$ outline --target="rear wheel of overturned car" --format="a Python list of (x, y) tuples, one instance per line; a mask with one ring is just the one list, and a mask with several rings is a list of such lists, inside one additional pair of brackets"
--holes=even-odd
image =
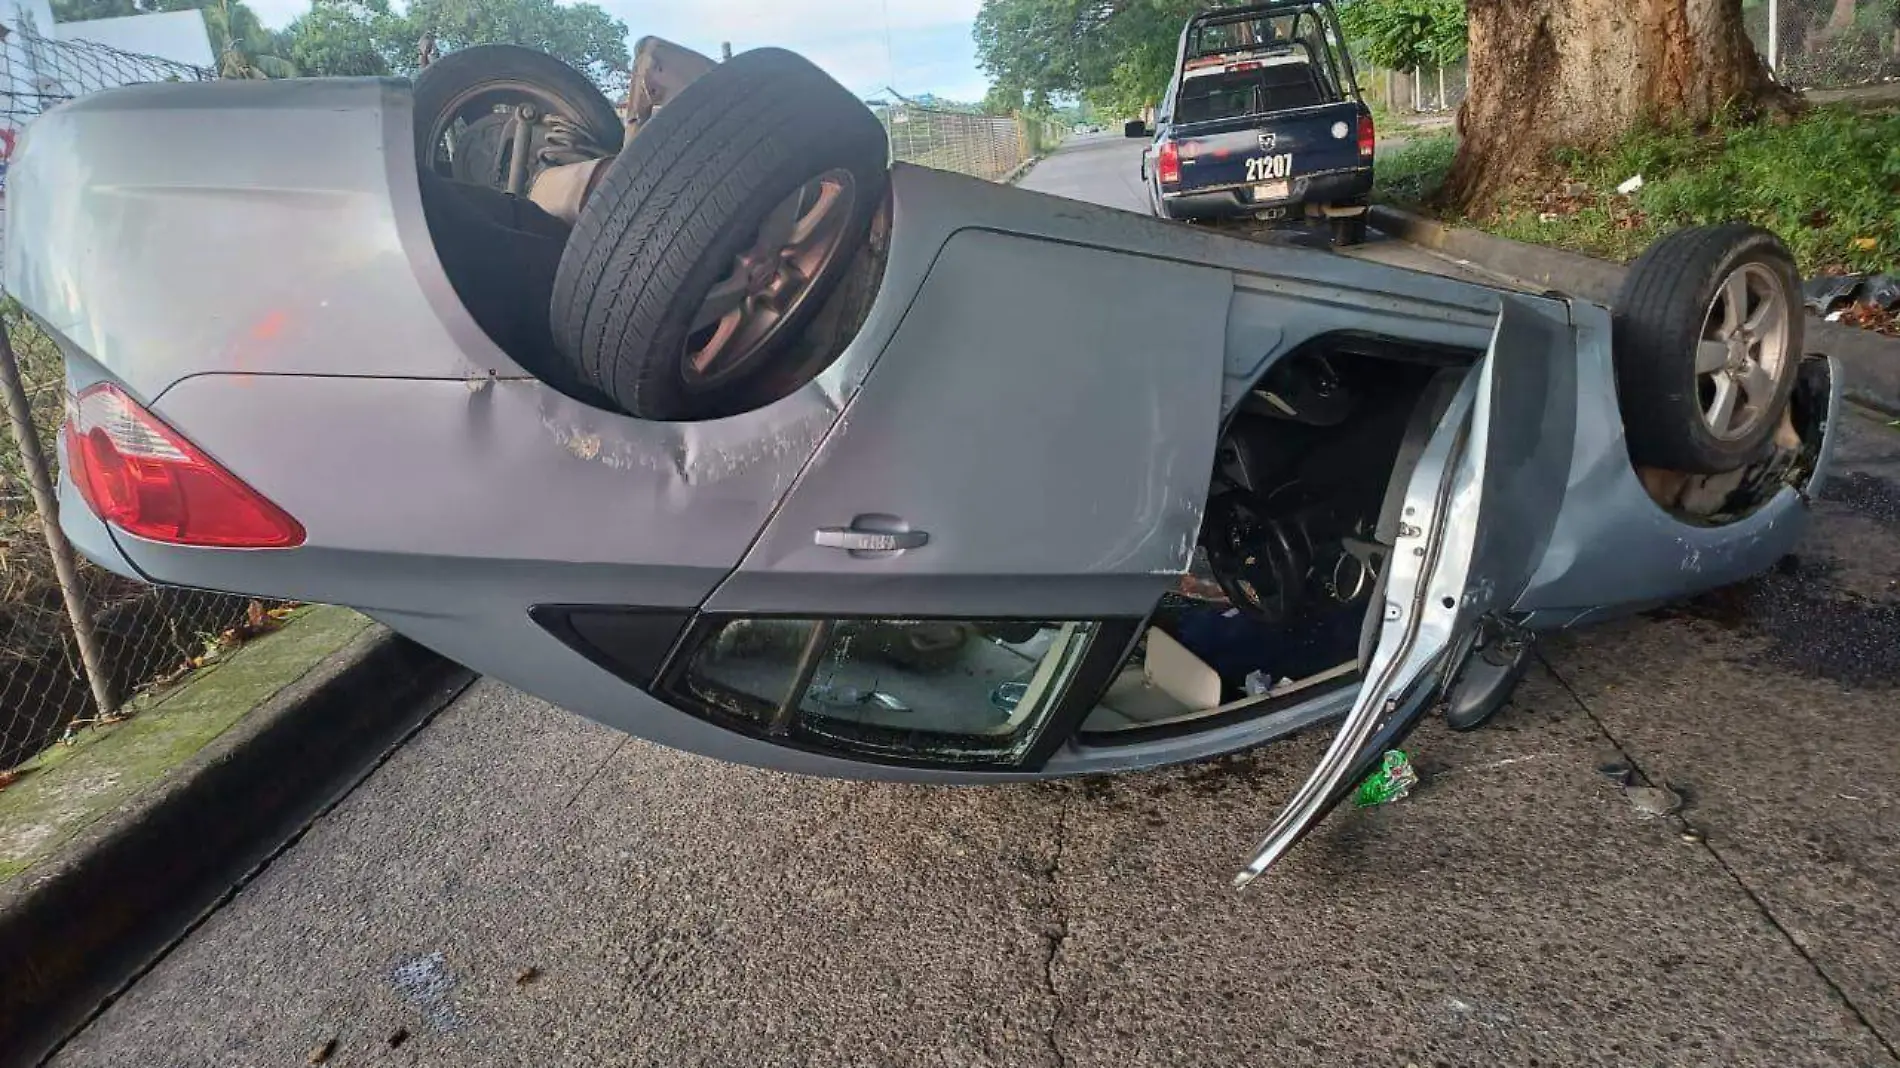
[[(422, 70), (413, 89), (414, 123), (419, 163), (425, 168), (457, 180), (507, 189), (511, 176), (525, 184), (545, 166), (610, 156), (620, 150), (625, 131), (611, 103), (586, 76), (555, 58), (529, 48), (506, 44), (473, 46), (452, 52)], [(514, 159), (516, 145), (526, 146), (518, 169)]]
[(807, 60), (780, 49), (761, 49), (741, 54), (700, 77), (657, 113), (607, 171), (579, 215), (558, 272), (551, 308), (557, 344), (579, 369), (635, 417), (691, 421), (735, 414), (776, 395), (795, 341), (846, 273), (883, 202), (887, 181), (888, 143), (882, 126), (862, 102)]
[(1803, 344), (1803, 317), (1799, 283), (1791, 253), (1773, 233), (1752, 226), (1733, 224), (1680, 230), (1655, 241), (1632, 266), (1614, 303), (1613, 347), (1617, 390), (1632, 461), (1639, 466), (1707, 474), (1733, 471), (1759, 458), (1776, 428), (1793, 389)]

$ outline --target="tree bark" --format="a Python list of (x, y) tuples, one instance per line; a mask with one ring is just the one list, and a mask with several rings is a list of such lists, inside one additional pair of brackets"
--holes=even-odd
[(1834, 0), (1834, 5), (1829, 17), (1817, 36), (1822, 39), (1829, 39), (1839, 35), (1854, 24), (1856, 13), (1856, 0)]
[(1479, 216), (1493, 209), (1502, 190), (1548, 165), (1549, 151), (1557, 146), (1600, 147), (1645, 122), (1708, 124), (1727, 106), (1750, 112), (1790, 110), (1796, 98), (1776, 83), (1745, 32), (1739, 0), (1469, 0), (1469, 91), (1458, 115), (1462, 141), (1439, 199), (1452, 209)]

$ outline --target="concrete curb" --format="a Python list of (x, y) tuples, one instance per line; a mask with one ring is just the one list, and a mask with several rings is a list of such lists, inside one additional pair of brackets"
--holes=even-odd
[[(1611, 303), (1627, 271), (1623, 265), (1572, 252), (1531, 245), (1460, 227), (1454, 227), (1385, 205), (1372, 207), (1372, 225), (1387, 234), (1472, 265), (1530, 290), (1552, 290), (1600, 304)], [(1845, 372), (1847, 397), (1859, 403), (1893, 415), (1900, 415), (1900, 340), (1826, 321), (1809, 314), (1806, 329), (1807, 350), (1835, 356)]]
[(471, 682), (473, 673), (380, 626), (374, 626), (251, 712), (120, 813), (99, 821), (50, 858), (0, 890), (0, 1065), (36, 1064), (170, 947), (314, 816), (347, 792), (391, 750)]
[(998, 184), (1013, 185), (1020, 181), (1035, 165), (1042, 161), (1043, 157), (1039, 155), (1030, 157), (1019, 164), (1007, 174), (998, 180)]

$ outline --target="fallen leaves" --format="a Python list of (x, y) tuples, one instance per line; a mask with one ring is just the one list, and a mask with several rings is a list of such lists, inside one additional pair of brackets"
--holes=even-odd
[(1900, 337), (1900, 314), (1876, 304), (1863, 302), (1854, 304), (1838, 313), (1838, 322), (1890, 336)]
[(1566, 180), (1559, 186), (1536, 197), (1534, 203), (1538, 220), (1548, 225), (1592, 209), (1599, 209), (1606, 215), (1611, 226), (1617, 230), (1632, 231), (1646, 227), (1650, 221), (1647, 213), (1636, 207), (1631, 195), (1620, 193), (1600, 196), (1585, 183)]
[(252, 600), (247, 605), (245, 621), (214, 635), (205, 634), (203, 651), (182, 661), (171, 670), (153, 679), (151, 685), (156, 688), (162, 688), (178, 681), (192, 671), (217, 662), (232, 650), (257, 637), (278, 630), (297, 605), (287, 604), (268, 609), (260, 601)]

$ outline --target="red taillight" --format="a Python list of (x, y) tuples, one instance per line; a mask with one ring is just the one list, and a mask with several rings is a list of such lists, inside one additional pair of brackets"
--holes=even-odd
[(1179, 147), (1173, 141), (1165, 141), (1160, 147), (1158, 155), (1157, 170), (1160, 181), (1164, 184), (1177, 184), (1181, 178)]
[(231, 548), (287, 548), (302, 544), (306, 533), (298, 522), (206, 456), (113, 385), (100, 384), (69, 398), (64, 433), (70, 475), (85, 501), (98, 516), (129, 533), (150, 540), (186, 545)]
[(1363, 114), (1359, 117), (1357, 131), (1358, 149), (1359, 155), (1363, 158), (1369, 159), (1374, 156), (1376, 145), (1376, 134), (1373, 119), (1369, 114)]

